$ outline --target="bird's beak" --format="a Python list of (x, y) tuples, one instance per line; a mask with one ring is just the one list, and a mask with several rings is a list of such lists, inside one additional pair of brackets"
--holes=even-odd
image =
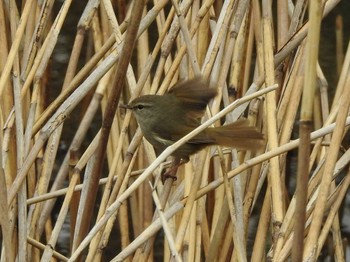
[(126, 104), (120, 104), (119, 107), (125, 109), (132, 109), (132, 107)]

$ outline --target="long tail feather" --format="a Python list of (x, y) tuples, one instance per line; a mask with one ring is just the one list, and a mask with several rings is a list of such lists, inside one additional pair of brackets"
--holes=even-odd
[(264, 138), (262, 134), (254, 127), (249, 125), (249, 121), (246, 119), (241, 119), (231, 124), (219, 127), (213, 128), (207, 128), (207, 135), (212, 138), (215, 142), (215, 144), (242, 149), (255, 150), (262, 148), (264, 144)]

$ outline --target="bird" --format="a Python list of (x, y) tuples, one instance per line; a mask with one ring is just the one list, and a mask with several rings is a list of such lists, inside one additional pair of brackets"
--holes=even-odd
[[(168, 92), (163, 95), (144, 95), (134, 99), (129, 104), (121, 107), (132, 110), (138, 124), (144, 136), (153, 146), (157, 155), (161, 153), (169, 146), (199, 126), (207, 105), (217, 94), (216, 89), (210, 87), (208, 83), (200, 76), (190, 80), (182, 81), (173, 86)], [(250, 125), (248, 119), (242, 118), (235, 122), (225, 125), (217, 127), (209, 127), (192, 138), (173, 152), (171, 155), (185, 162), (189, 161), (189, 157), (205, 147), (216, 145), (246, 150), (258, 150), (263, 144), (263, 137), (262, 133), (258, 131), (256, 127)]]

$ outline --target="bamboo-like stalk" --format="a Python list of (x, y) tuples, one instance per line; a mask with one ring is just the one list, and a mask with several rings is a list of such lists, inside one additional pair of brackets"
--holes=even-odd
[[(245, 240), (243, 228), (243, 216), (242, 211), (243, 207), (241, 187), (241, 182), (238, 175), (233, 179), (233, 183), (232, 188), (228, 181), (227, 174), (223, 160), (224, 160), (222, 153), (219, 149), (219, 155), (221, 159), (221, 167), (223, 171), (224, 184), (225, 188), (225, 195), (227, 199), (231, 221), (230, 222), (234, 225), (233, 232), (233, 242), (235, 247), (235, 251), (232, 256), (233, 259), (237, 259), (239, 261), (247, 261), (247, 256), (246, 251), (244, 247)], [(233, 158), (237, 160), (237, 156), (236, 152), (233, 152)], [(239, 164), (237, 163), (233, 163), (233, 168)]]
[[(275, 242), (276, 238), (276, 234), (279, 230), (280, 225), (284, 216), (285, 209), (284, 207), (282, 183), (283, 183), (280, 171), (279, 162), (279, 157), (269, 159), (270, 164), (268, 176), (269, 190), (271, 190), (272, 204), (273, 241)], [(273, 40), (271, 14), (271, 10), (268, 1), (263, 1), (262, 4), (263, 39), (264, 55), (265, 83), (271, 85), (275, 84), (273, 57)], [(266, 94), (266, 112), (268, 145), (270, 151), (278, 147), (277, 128), (276, 109), (277, 105), (276, 100), (276, 92)]]
[[(34, 239), (30, 238), (27, 239), (27, 240), (29, 244), (33, 245), (33, 247), (35, 247), (41, 250), (44, 250), (45, 246), (44, 244), (43, 246), (43, 244), (39, 242)], [(53, 251), (53, 257), (63, 261), (68, 261), (68, 258), (61, 254), (56, 251)]]
[[(15, 253), (13, 247), (12, 249), (13, 245), (12, 235), (9, 217), (10, 211), (9, 213), (7, 202), (8, 204), (7, 197), (7, 190), (6, 186), (2, 186), (0, 190), (0, 199), (1, 197), (0, 206), (1, 210), (0, 217), (0, 221), (1, 225), (3, 225), (1, 229), (4, 241), (3, 245), (4, 249), (5, 257), (6, 261), (15, 261)], [(4, 170), (2, 166), (2, 164), (0, 164), (0, 181), (2, 185), (6, 185)], [(2, 153), (0, 150), (0, 163), (2, 163)], [(0, 142), (2, 142), (1, 139)]]
[[(18, 77), (15, 77), (13, 81), (13, 89), (14, 99), (16, 131), (16, 142), (17, 166), (20, 167), (22, 166), (24, 157), (24, 127), (22, 114), (23, 110), (23, 105), (21, 100), (20, 89), (20, 83)], [(18, 223), (19, 221), (18, 230), (18, 260), (25, 260), (27, 256), (27, 242), (26, 244), (27, 234), (26, 230), (27, 228), (27, 208), (25, 202), (27, 198), (27, 194), (26, 189), (27, 184), (25, 182), (21, 187), (19, 191), (18, 198)], [(13, 66), (13, 70), (18, 75), (20, 71), (19, 58), (17, 54), (14, 59)], [(16, 25), (14, 10), (15, 9), (11, 9), (11, 31), (14, 31), (16, 28), (15, 23)]]
[[(307, 39), (306, 46), (305, 75), (302, 102), (300, 121), (300, 130), (299, 128), (301, 142), (299, 147), (298, 160), (298, 170), (296, 196), (296, 205), (294, 227), (294, 234), (293, 251), (292, 255), (293, 261), (299, 261), (303, 258), (304, 242), (305, 211), (307, 199), (307, 186), (305, 182), (307, 181), (309, 169), (310, 141), (311, 125), (312, 121), (316, 82), (316, 73), (318, 53), (318, 44), (315, 48), (315, 43), (319, 43), (320, 33), (320, 27), (322, 11), (322, 1), (315, 1), (310, 4), (309, 14), (310, 18), (310, 27)], [(310, 250), (310, 246), (306, 246), (305, 249), (307, 255)]]
[(286, 41), (290, 36), (287, 34), (285, 34), (289, 27), (288, 5), (286, 1), (278, 1), (277, 4), (277, 9), (279, 14), (277, 17), (278, 21), (277, 22), (278, 29), (277, 27), (276, 41), (277, 39), (277, 48), (279, 49), (283, 46)]
[[(182, 214), (182, 219), (179, 226), (178, 232), (176, 236), (175, 242), (176, 250), (179, 252), (181, 252), (185, 235), (186, 229), (188, 226), (188, 221), (189, 221), (193, 206), (196, 199), (196, 194), (200, 184), (202, 176), (201, 176), (203, 173), (201, 169), (197, 169), (199, 173), (195, 175), (193, 179), (190, 193), (189, 194), (188, 201), (186, 204), (183, 215)], [(205, 158), (205, 154), (203, 154), (204, 159)], [(203, 162), (203, 159), (202, 161), (199, 162)]]
[(153, 197), (158, 210), (159, 216), (163, 225), (167, 239), (169, 243), (170, 248), (172, 252), (172, 256), (175, 257), (176, 261), (182, 261), (182, 260), (179, 254), (176, 249), (175, 242), (171, 234), (170, 229), (165, 218), (164, 214), (163, 214), (160, 201), (155, 192), (155, 190), (154, 189), (152, 195)]
[(246, 93), (250, 79), (251, 74), (250, 69), (250, 65), (252, 64), (254, 43), (254, 23), (252, 22), (254, 15), (253, 10), (250, 10), (250, 16), (247, 20), (248, 25), (247, 34), (246, 39), (247, 37), (247, 51), (245, 55), (245, 62), (243, 70), (244, 78), (242, 82), (242, 93)]
[(337, 72), (339, 76), (340, 74), (344, 58), (343, 49), (343, 43), (344, 39), (343, 38), (343, 20), (341, 16), (337, 16), (336, 19), (336, 49), (337, 67)]
[(271, 216), (270, 208), (271, 200), (271, 192), (267, 190), (264, 200), (262, 209), (259, 223), (255, 240), (251, 261), (260, 261), (264, 259), (264, 251), (266, 247), (266, 241), (267, 237), (268, 225), (270, 224)]
[[(302, 91), (302, 87), (304, 66), (303, 59), (301, 54), (304, 53), (304, 49), (305, 45), (301, 45), (299, 54), (295, 59), (295, 64), (293, 64), (288, 82), (285, 88), (284, 95), (290, 98), (290, 101), (286, 101), (282, 100), (281, 104), (279, 106), (279, 112), (278, 116), (280, 125), (282, 125), (280, 133), (280, 144), (284, 144), (289, 141), (292, 133), (293, 127), (297, 113), (301, 97)], [(285, 236), (282, 233), (276, 243), (275, 253), (278, 254), (282, 246), (283, 241), (285, 240)], [(286, 154), (280, 161), (281, 165), (284, 166), (286, 159)], [(285, 215), (284, 222), (289, 220), (288, 214), (288, 210)], [(283, 223), (279, 232), (283, 232)], [(293, 202), (290, 202), (289, 209), (290, 209)], [(283, 104), (287, 104), (285, 110)], [(283, 117), (282, 117), (284, 111), (286, 111)]]
[(0, 94), (2, 97), (6, 83), (9, 78), (10, 72), (14, 63), (15, 58), (17, 54), (20, 43), (23, 36), (24, 31), (26, 27), (27, 20), (30, 14), (31, 8), (34, 4), (33, 0), (25, 3), (22, 14), (21, 18), (21, 22), (19, 26), (16, 31), (16, 33), (14, 36), (14, 42), (12, 43), (11, 48), (6, 61), (0, 80)]
[(66, 216), (68, 212), (69, 204), (74, 193), (74, 188), (79, 179), (79, 173), (75, 173), (72, 178), (70, 182), (70, 185), (63, 204), (53, 231), (51, 237), (46, 246), (43, 254), (41, 258), (41, 261), (46, 261), (50, 260), (53, 254), (53, 251), (55, 247), (57, 241), (58, 235), (64, 222)]

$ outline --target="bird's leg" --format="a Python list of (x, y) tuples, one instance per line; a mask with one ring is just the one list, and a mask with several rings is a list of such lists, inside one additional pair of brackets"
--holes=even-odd
[(176, 175), (178, 167), (188, 162), (189, 160), (189, 158), (185, 158), (171, 157), (173, 158), (171, 166), (166, 170), (163, 170), (161, 175), (162, 183), (164, 184), (166, 179), (171, 178), (175, 181), (177, 180), (177, 176)]

